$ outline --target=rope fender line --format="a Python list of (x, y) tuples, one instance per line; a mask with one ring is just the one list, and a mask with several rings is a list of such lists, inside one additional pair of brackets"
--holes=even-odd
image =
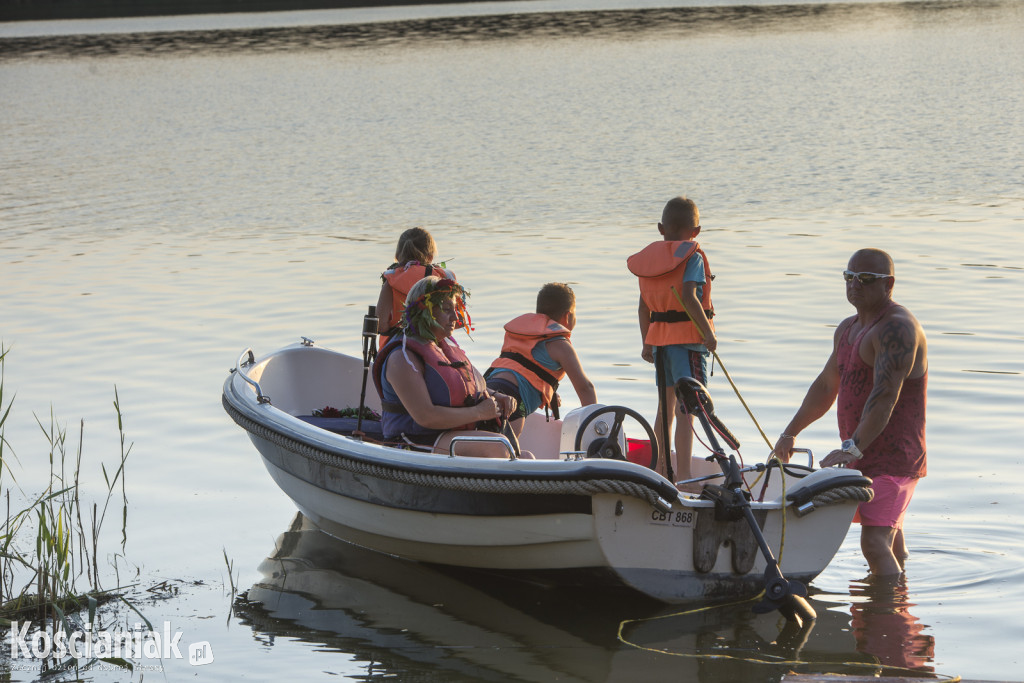
[[(243, 415), (224, 398), (222, 402), (226, 411), (239, 426), (253, 434), (300, 456), (356, 474), (365, 475), (395, 482), (467, 492), (542, 495), (563, 494), (587, 496), (598, 494), (613, 494), (638, 498), (657, 508), (660, 498), (657, 492), (638, 483), (613, 479), (571, 480), (479, 478), (438, 473), (426, 474), (380, 464), (368, 464), (320, 449), (271, 429)], [(845, 486), (823, 491), (813, 498), (814, 504), (821, 507), (851, 500), (867, 501), (871, 499), (872, 491), (863, 487)], [(783, 506), (783, 515), (787, 506)]]
[(303, 457), (356, 474), (367, 475), (386, 480), (458, 491), (509, 494), (528, 494), (537, 495), (563, 494), (591, 496), (595, 494), (608, 493), (633, 497), (643, 500), (655, 507), (660, 497), (656, 491), (638, 483), (613, 479), (571, 480), (478, 478), (441, 474), (427, 474), (409, 471), (398, 467), (376, 464), (368, 464), (320, 449), (271, 429), (243, 415), (223, 397), (221, 402), (229, 416), (246, 431)]
[(874, 496), (874, 492), (870, 487), (862, 486), (838, 486), (833, 488), (820, 492), (811, 499), (813, 503), (816, 507), (823, 507), (848, 501), (868, 502), (872, 500)]

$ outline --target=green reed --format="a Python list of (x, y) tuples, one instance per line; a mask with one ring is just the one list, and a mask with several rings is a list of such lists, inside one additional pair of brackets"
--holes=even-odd
[[(119, 463), (112, 473), (101, 463), (107, 495), (101, 506), (82, 504), (80, 483), (84, 421), (79, 424), (78, 445), (73, 458), (68, 457), (67, 433), (52, 413), (46, 423), (35, 417), (48, 445), (49, 478), (42, 493), (27, 497), (17, 483), (10, 461), (17, 458), (3, 430), (15, 399), (4, 396), (4, 366), (9, 349), (0, 346), (0, 485), (7, 508), (6, 520), (0, 527), (0, 625), (9, 625), (13, 619), (66, 622), (66, 614), (88, 609), (91, 621), (97, 604), (116, 598), (115, 589), (105, 590), (101, 585), (99, 566), (101, 530), (112, 502), (117, 501), (121, 508), (121, 532), (120, 551), (113, 554), (111, 562), (116, 574), (124, 556), (127, 522), (127, 498), (125, 484), (125, 464), (133, 444), (126, 443), (122, 414), (116, 387), (114, 405), (120, 437)], [(11, 483), (31, 502), (20, 509), (12, 509)]]

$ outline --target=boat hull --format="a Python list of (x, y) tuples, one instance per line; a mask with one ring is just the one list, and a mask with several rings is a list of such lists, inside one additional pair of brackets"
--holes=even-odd
[[(305, 409), (301, 401), (345, 405), (353, 399), (353, 381), (361, 372), (360, 360), (317, 348), (289, 347), (235, 372), (224, 384), (224, 405), (230, 415), (247, 430), (272, 478), (309, 520), (331, 535), (373, 550), (423, 562), (529, 575), (560, 583), (623, 584), (664, 602), (711, 600), (757, 594), (763, 586), (766, 563), (745, 520), (721, 520), (712, 501), (678, 495), (672, 484), (650, 470), (630, 462), (582, 459), (500, 460), (417, 453), (327, 432), (291, 414)], [(792, 479), (777, 469), (776, 481), (750, 506), (786, 577), (809, 581), (826, 567), (845, 537), (858, 502), (852, 499), (813, 508), (814, 514), (798, 515), (781, 488), (825, 488), (851, 473), (821, 469)], [(306, 390), (319, 394), (307, 400), (297, 396)], [(277, 407), (275, 393), (288, 408)], [(296, 375), (304, 382), (283, 381)]]

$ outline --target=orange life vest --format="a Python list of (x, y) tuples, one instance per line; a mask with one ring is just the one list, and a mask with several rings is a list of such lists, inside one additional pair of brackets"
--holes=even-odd
[(630, 271), (639, 278), (641, 297), (650, 310), (650, 323), (644, 342), (654, 346), (664, 346), (678, 344), (703, 344), (703, 338), (699, 329), (686, 312), (678, 296), (681, 291), (686, 264), (698, 252), (704, 260), (705, 280), (702, 286), (701, 304), (710, 323), (714, 313), (711, 297), (711, 286), (713, 277), (707, 257), (696, 241), (662, 241), (652, 243), (626, 260)]
[(565, 377), (564, 369), (552, 370), (537, 363), (532, 354), (535, 346), (545, 340), (559, 337), (569, 339), (572, 331), (541, 313), (523, 314), (503, 326), (506, 332), (500, 356), (493, 362), (487, 374), (496, 369), (507, 369), (517, 371), (541, 394), (543, 407), (549, 406), (561, 380)]
[(431, 264), (424, 265), (417, 262), (410, 262), (402, 266), (396, 263), (381, 275), (382, 280), (388, 283), (392, 290), (392, 309), (391, 316), (392, 326), (381, 334), (378, 347), (382, 349), (390, 337), (398, 331), (405, 302), (408, 292), (415, 283), (424, 277), (433, 276), (444, 278), (455, 279), (454, 274), (439, 266)]

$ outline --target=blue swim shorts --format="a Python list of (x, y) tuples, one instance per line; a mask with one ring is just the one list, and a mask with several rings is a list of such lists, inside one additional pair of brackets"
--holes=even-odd
[(667, 381), (658, 382), (662, 386), (674, 386), (681, 377), (689, 377), (695, 379), (707, 387), (707, 358), (711, 355), (703, 345), (673, 345), (654, 347), (655, 363), (657, 368), (660, 354), (664, 361), (664, 369), (665, 375), (662, 379)]

